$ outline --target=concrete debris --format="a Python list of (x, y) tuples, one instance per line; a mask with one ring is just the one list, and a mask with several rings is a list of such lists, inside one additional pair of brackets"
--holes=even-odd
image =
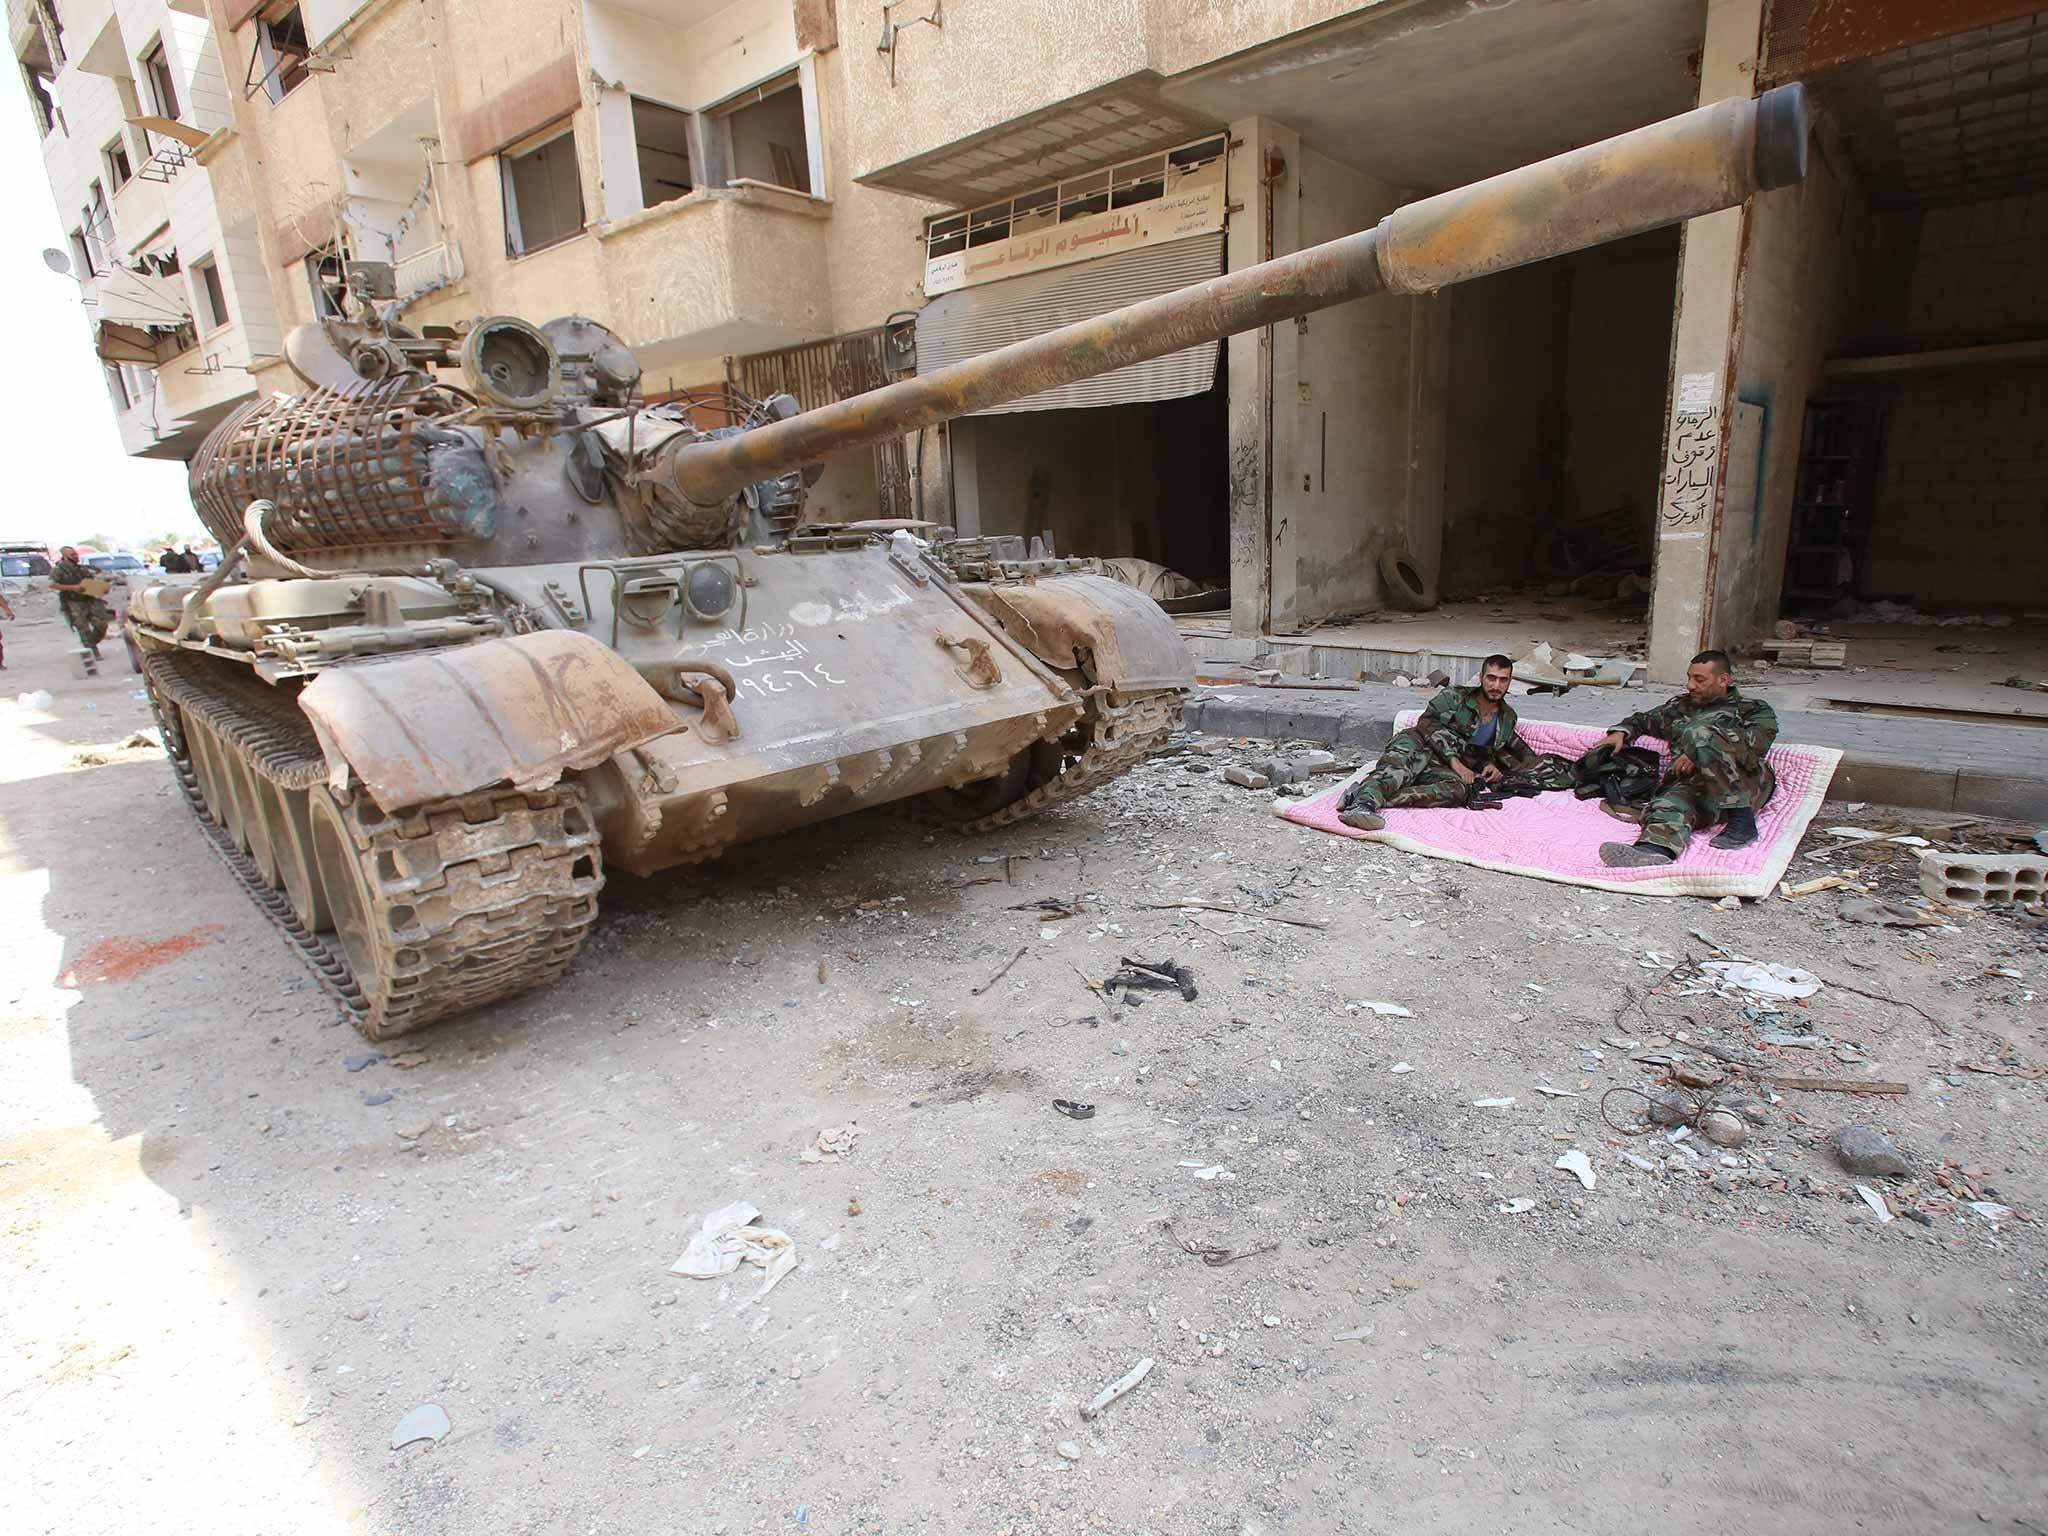
[[(1534, 1209), (1536, 1202), (1532, 1199), (1525, 1197), (1515, 1197), (1496, 1205), (1497, 1212), (1504, 1214), (1522, 1214)], [(1560, 1166), (1564, 1166), (1561, 1159)]]
[(1346, 1011), (1367, 1010), (1379, 1017), (1413, 1017), (1412, 1010), (1397, 1004), (1381, 1001), (1363, 1000), (1345, 1003)]
[(1223, 776), (1227, 782), (1253, 790), (1264, 790), (1270, 787), (1272, 782), (1267, 775), (1241, 765), (1231, 765), (1225, 769)]
[(1357, 1327), (1333, 1334), (1332, 1342), (1349, 1342), (1360, 1341), (1374, 1336), (1377, 1327), (1372, 1324), (1363, 1324)]
[(849, 1123), (842, 1126), (820, 1130), (814, 1144), (803, 1149), (799, 1161), (808, 1164), (842, 1160), (853, 1151), (855, 1142), (861, 1133), (857, 1124)]
[(1926, 911), (1924, 907), (1907, 900), (1885, 901), (1865, 896), (1849, 895), (1842, 898), (1838, 907), (1838, 915), (1846, 922), (1869, 925), (1900, 927), (1945, 927), (1945, 920)]
[(1403, 1061), (1394, 1064), (1388, 1069), (1390, 1073), (1398, 1075), (1413, 1072), (1414, 1068), (1410, 1063)]
[(402, 1418), (392, 1432), (390, 1448), (395, 1451), (418, 1441), (438, 1442), (450, 1433), (451, 1424), (446, 1411), (436, 1404), (428, 1403), (417, 1406)]
[(1514, 1107), (1517, 1101), (1514, 1097), (1489, 1097), (1472, 1100), (1473, 1107), (1486, 1108), (1499, 1108)]
[(1597, 1176), (1587, 1155), (1581, 1150), (1574, 1148), (1561, 1155), (1555, 1162), (1554, 1167), (1574, 1175), (1583, 1187), (1589, 1190), (1595, 1188)]
[(1853, 1174), (1868, 1176), (1904, 1177), (1911, 1173), (1910, 1165), (1881, 1131), (1865, 1125), (1853, 1123), (1842, 1127), (1833, 1138), (1833, 1148), (1837, 1159), (1845, 1170)]
[(383, 1052), (370, 1051), (348, 1056), (342, 1064), (348, 1073), (358, 1073), (371, 1066), (386, 1059)]
[(1056, 1447), (1057, 1454), (1063, 1459), (1070, 1461), (1077, 1461), (1081, 1459), (1082, 1449), (1076, 1442), (1069, 1440), (1061, 1440)]

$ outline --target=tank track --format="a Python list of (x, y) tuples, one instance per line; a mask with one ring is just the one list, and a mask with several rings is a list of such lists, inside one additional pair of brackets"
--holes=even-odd
[(284, 789), (321, 793), (327, 769), (309, 724), (286, 693), (200, 659), (159, 653), (146, 658), (149, 690), (181, 790), (224, 863), (260, 908), (280, 929), (363, 1035), (379, 1041), (408, 1033), (444, 1017), (553, 982), (568, 968), (594, 923), (603, 876), (599, 833), (579, 788), (564, 784), (545, 791), (488, 790), (387, 816), (361, 795), (334, 805), (367, 900), (357, 942), (375, 953), (370, 976), (359, 976), (337, 934), (310, 932), (289, 901), (210, 812), (185, 739), (184, 714), (187, 710), (258, 773)]
[(1182, 725), (1183, 704), (1179, 693), (1158, 693), (1130, 696), (1099, 694), (1095, 711), (1081, 722), (1089, 737), (1087, 745), (1060, 773), (993, 813), (955, 826), (964, 834), (991, 832), (1029, 819), (1058, 804), (1085, 795), (1129, 771), (1166, 745)]
[(306, 929), (283, 894), (266, 883), (255, 864), (214, 819), (205, 801), (184, 736), (182, 708), (161, 684), (163, 673), (156, 664), (168, 659), (155, 654), (144, 660), (148, 699), (163, 736), (175, 782), (213, 850), (260, 911), (281, 931), (316, 977), (359, 1030), (366, 1008), (343, 954), (325, 938)]

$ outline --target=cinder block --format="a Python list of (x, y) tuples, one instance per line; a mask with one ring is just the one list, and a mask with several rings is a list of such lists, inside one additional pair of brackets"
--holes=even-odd
[(1921, 855), (1920, 876), (1923, 892), (1933, 898), (1959, 905), (2014, 905), (2041, 907), (2048, 898), (2048, 857), (2032, 855), (1973, 855), (1931, 850)]

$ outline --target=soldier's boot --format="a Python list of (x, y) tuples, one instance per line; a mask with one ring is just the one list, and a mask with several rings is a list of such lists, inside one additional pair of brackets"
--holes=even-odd
[(1721, 832), (1710, 840), (1710, 846), (1719, 849), (1739, 849), (1753, 844), (1759, 835), (1754, 811), (1746, 808), (1739, 808), (1728, 811), (1725, 826)]
[(1639, 841), (1633, 844), (1604, 843), (1600, 846), (1599, 856), (1603, 865), (1610, 867), (1648, 867), (1672, 863), (1675, 857), (1670, 851), (1657, 844)]

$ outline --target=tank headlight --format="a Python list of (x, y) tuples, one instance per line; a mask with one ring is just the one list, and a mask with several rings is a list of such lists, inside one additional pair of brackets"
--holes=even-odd
[(723, 565), (707, 562), (693, 566), (686, 579), (685, 590), (689, 608), (696, 616), (708, 620), (715, 620), (725, 615), (733, 606), (737, 588), (732, 573)]

